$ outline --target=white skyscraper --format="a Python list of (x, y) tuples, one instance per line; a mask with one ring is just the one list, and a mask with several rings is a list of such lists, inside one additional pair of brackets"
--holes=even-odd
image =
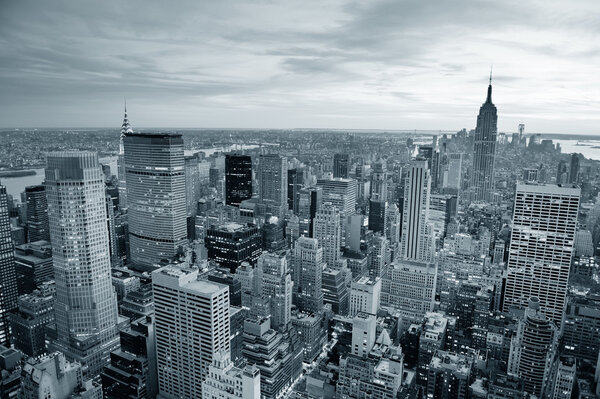
[(503, 307), (505, 312), (512, 308), (525, 308), (530, 297), (539, 297), (541, 311), (559, 326), (561, 323), (565, 304), (571, 260), (574, 250), (574, 241), (580, 197), (580, 189), (573, 186), (563, 187), (551, 184), (531, 184), (517, 183), (508, 264), (508, 273)]
[(69, 360), (80, 362), (84, 367), (84, 372), (89, 375), (96, 375), (108, 361), (110, 352), (120, 345), (117, 332), (117, 298), (112, 284), (108, 232), (106, 220), (104, 177), (96, 153), (79, 151), (48, 153), (45, 173), (49, 223), (52, 246), (54, 272), (56, 284), (56, 299), (55, 306), (56, 334), (51, 341), (49, 350), (63, 352)]
[(357, 194), (357, 183), (355, 179), (337, 178), (333, 178), (331, 179), (320, 179), (316, 182), (318, 187), (322, 187), (323, 193), (323, 203), (329, 202), (336, 206), (339, 210), (341, 215), (344, 217), (355, 213)]
[(229, 290), (227, 286), (211, 282), (198, 280), (198, 270), (167, 266), (152, 272), (152, 282), (154, 294), (156, 325), (156, 346), (159, 388), (159, 397), (172, 399), (179, 398), (202, 398), (202, 384), (208, 373), (216, 353), (223, 351), (230, 353), (230, 341)]
[(408, 260), (430, 262), (433, 258), (434, 252), (432, 227), (429, 222), (429, 203), (431, 180), (427, 162), (426, 160), (416, 160), (410, 166), (405, 186), (402, 229), (401, 244), (401, 253), (403, 258)]
[(324, 259), (328, 267), (335, 268), (337, 260), (340, 258), (341, 234), (340, 212), (337, 207), (330, 203), (324, 203), (315, 215), (313, 227), (313, 237), (319, 241), (319, 245), (324, 249)]

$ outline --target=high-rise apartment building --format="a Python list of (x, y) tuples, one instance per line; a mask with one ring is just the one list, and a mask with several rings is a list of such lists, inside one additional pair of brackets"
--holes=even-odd
[(323, 308), (322, 272), (325, 267), (325, 263), (323, 259), (323, 248), (319, 246), (318, 240), (306, 237), (300, 237), (296, 242), (293, 252), (293, 268), (294, 296), (295, 302), (299, 310), (311, 313), (321, 312)]
[(348, 154), (336, 153), (333, 159), (333, 178), (349, 178), (349, 158)]
[(321, 179), (317, 180), (317, 186), (322, 188), (323, 192), (323, 203), (330, 202), (340, 210), (340, 214), (344, 217), (355, 213), (357, 194), (357, 183), (355, 179), (337, 178), (331, 179)]
[(427, 312), (431, 312), (434, 308), (437, 279), (437, 265), (434, 263), (426, 263), (410, 261), (395, 261), (389, 269), (387, 275), (382, 279), (381, 294), (381, 306), (390, 308), (399, 311), (405, 322), (418, 322)]
[(46, 346), (45, 342), (46, 334), (46, 326), (54, 321), (54, 305), (55, 287), (54, 282), (48, 282), (43, 284), (36, 290), (29, 294), (22, 295), (18, 297), (18, 308), (10, 314), (12, 337), (14, 346), (28, 356), (35, 357), (42, 355), (46, 352)]
[(202, 398), (202, 384), (208, 374), (216, 353), (223, 351), (230, 353), (230, 311), (228, 286), (198, 279), (198, 269), (185, 269), (174, 266), (167, 266), (152, 272), (152, 282), (155, 300), (156, 346), (159, 396), (166, 398)]
[(45, 187), (42, 185), (37, 185), (35, 186), (29, 186), (25, 188), (25, 194), (27, 214), (27, 228), (28, 242), (33, 242), (42, 240), (49, 241), (50, 237), (48, 222), (48, 211)]
[(578, 154), (574, 153), (571, 156), (569, 172), (569, 183), (577, 183), (578, 181), (580, 169), (580, 159)]
[(340, 213), (337, 207), (329, 203), (325, 203), (317, 213), (314, 219), (313, 232), (313, 237), (317, 239), (323, 250), (324, 261), (326, 262), (328, 267), (335, 268), (337, 260), (340, 258), (341, 234), (341, 230)]
[(497, 134), (497, 111), (496, 107), (492, 102), (492, 95), (491, 74), (485, 103), (481, 107), (477, 119), (477, 123), (475, 131), (474, 144), (473, 171), (472, 169), (471, 189), (473, 190), (473, 199), (477, 201), (484, 201), (489, 202), (492, 200), (494, 187), (494, 168)]
[(15, 271), (15, 263), (14, 250), (11, 233), (11, 225), (9, 216), (8, 199), (6, 188), (0, 184), (0, 285), (1, 289), (0, 298), (0, 345), (10, 346), (10, 338), (9, 312), (17, 307), (17, 283)]
[(387, 208), (388, 203), (384, 200), (371, 199), (369, 202), (368, 225), (369, 230), (379, 234), (385, 235), (386, 229), (386, 225), (388, 206)]
[(258, 175), (260, 200), (266, 207), (266, 211), (276, 216), (283, 216), (288, 208), (288, 197), (287, 192), (288, 186), (287, 177), (288, 179), (287, 158), (277, 154), (269, 154), (265, 155), (261, 155), (259, 159), (259, 171)]
[(96, 153), (81, 151), (48, 153), (45, 174), (49, 222), (56, 289), (55, 312), (55, 330), (51, 334), (49, 350), (63, 352), (69, 360), (81, 362), (87, 375), (96, 375), (108, 361), (109, 353), (118, 346), (117, 323), (117, 297), (111, 282), (111, 270), (108, 233), (106, 225), (106, 215), (104, 177)]
[(200, 186), (199, 179), (198, 158), (195, 156), (187, 156), (184, 158), (185, 168), (185, 181), (186, 203), (186, 213), (188, 217), (196, 215), (197, 209), (197, 202), (200, 198)]
[(516, 335), (512, 338), (508, 366), (508, 372), (521, 378), (524, 383), (524, 391), (542, 398), (543, 391), (551, 384), (551, 368), (557, 348), (557, 328), (548, 317), (541, 311), (539, 299), (531, 296), (523, 318), (519, 321)]
[(152, 267), (164, 259), (170, 259), (175, 256), (179, 247), (187, 242), (187, 217), (184, 152), (182, 135), (178, 133), (125, 133), (124, 142), (124, 157), (126, 176), (131, 263)]
[(444, 173), (443, 182), (443, 188), (447, 188), (451, 189), (460, 190), (462, 182), (462, 167), (463, 153), (452, 153), (454, 154), (449, 154), (447, 171)]
[(541, 311), (559, 326), (564, 313), (570, 267), (574, 249), (574, 241), (580, 197), (580, 189), (576, 187), (565, 187), (549, 184), (531, 184), (517, 183), (514, 205), (513, 219), (508, 262), (508, 274), (504, 297), (503, 308), (505, 312), (512, 308), (526, 308), (529, 298), (534, 296), (539, 298)]
[(288, 258), (286, 252), (273, 253), (269, 252), (265, 252), (259, 257), (255, 272), (255, 278), (258, 285), (261, 297), (268, 301), (271, 324), (272, 328), (277, 329), (286, 327), (290, 323), (291, 313), (293, 284), (288, 264)]
[(304, 178), (303, 177), (304, 173), (303, 169), (299, 168), (293, 168), (288, 170), (288, 186), (287, 190), (288, 202), (288, 209), (292, 210), (296, 214), (298, 213), (299, 205), (299, 198), (298, 194), (302, 187)]
[(225, 200), (227, 205), (231, 205), (239, 207), (242, 201), (252, 198), (252, 159), (249, 155), (233, 154), (227, 154), (225, 158)]
[(432, 227), (429, 222), (429, 207), (431, 180), (426, 160), (416, 160), (411, 164), (405, 184), (402, 227), (401, 244), (401, 254), (404, 259), (416, 261), (423, 261), (427, 262), (432, 260), (434, 252)]

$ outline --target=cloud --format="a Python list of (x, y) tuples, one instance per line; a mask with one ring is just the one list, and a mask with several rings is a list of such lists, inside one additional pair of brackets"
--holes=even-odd
[(458, 2), (398, 0), (285, 2), (228, 0), (217, 2), (183, 0), (172, 2), (146, 1), (111, 2), (57, 0), (52, 2), (22, 1), (0, 3), (0, 118), (5, 126), (112, 126), (119, 117), (122, 99), (126, 95), (131, 108), (130, 119), (139, 126), (224, 127), (314, 127), (408, 129), (456, 129), (473, 126), (479, 105), (484, 100), (490, 64), (494, 64), (494, 99), (499, 109), (499, 129), (512, 131), (521, 120), (537, 132), (576, 128), (580, 133), (598, 133), (596, 118), (588, 117), (591, 110), (598, 109), (600, 84), (596, 71), (600, 55), (598, 42), (600, 10), (593, 1), (579, 1), (574, 4), (556, 1), (496, 2), (469, 0)]

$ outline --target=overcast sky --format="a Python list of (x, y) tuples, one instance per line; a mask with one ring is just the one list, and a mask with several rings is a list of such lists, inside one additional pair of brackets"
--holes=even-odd
[(132, 127), (191, 127), (436, 129), (449, 130), (474, 127), (479, 106), (485, 99), (490, 67), (493, 63), (493, 100), (498, 108), (499, 131), (515, 132), (519, 123), (525, 123), (527, 132), (600, 134), (600, 7), (597, 1), (464, 1), (221, 1), (124, 1), (0, 0), (0, 126), (120, 127), (124, 96), (127, 100)]

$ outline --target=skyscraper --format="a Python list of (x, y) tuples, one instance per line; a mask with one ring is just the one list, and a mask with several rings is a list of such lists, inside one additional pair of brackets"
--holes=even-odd
[(173, 133), (125, 133), (124, 142), (124, 157), (126, 176), (131, 263), (146, 266), (153, 266), (163, 259), (170, 259), (176, 254), (178, 247), (184, 244), (187, 240), (186, 198), (183, 141), (181, 134)]
[(250, 156), (238, 154), (227, 154), (225, 158), (225, 194), (226, 204), (239, 207), (242, 201), (252, 198), (252, 160)]
[(574, 183), (575, 185), (578, 181), (580, 169), (580, 160), (578, 154), (574, 153), (571, 156), (569, 174), (569, 183)]
[(117, 298), (111, 280), (111, 270), (108, 233), (106, 225), (104, 178), (96, 153), (81, 151), (48, 153), (45, 174), (49, 221), (56, 286), (55, 319), (56, 327), (49, 347), (49, 351), (58, 350), (65, 354), (68, 359), (80, 362), (89, 376), (96, 375), (108, 361), (109, 353), (118, 346), (117, 323)]
[(319, 247), (318, 239), (304, 237), (300, 237), (296, 242), (293, 252), (293, 266), (294, 296), (297, 307), (302, 311), (310, 313), (314, 313), (322, 311), (323, 307), (322, 279), (322, 272), (325, 266), (323, 259), (323, 248)]
[(0, 345), (10, 346), (10, 337), (9, 312), (17, 307), (17, 283), (15, 269), (14, 251), (11, 234), (11, 227), (9, 215), (6, 187), (0, 185)]
[(288, 257), (286, 252), (275, 253), (265, 252), (259, 257), (255, 273), (255, 278), (259, 287), (259, 294), (268, 301), (271, 319), (271, 326), (276, 330), (287, 326), (291, 317), (292, 295), (293, 284), (288, 264)]
[(229, 268), (232, 273), (244, 262), (248, 262), (254, 266), (262, 250), (260, 233), (258, 229), (255, 225), (249, 225), (234, 223), (227, 223), (219, 225), (212, 225), (206, 232), (205, 242), (208, 258), (217, 262), (222, 266)]
[(33, 242), (41, 240), (50, 241), (50, 236), (48, 222), (48, 212), (45, 188), (43, 185), (37, 185), (35, 186), (29, 186), (25, 188), (25, 193), (27, 213), (27, 224), (28, 242)]
[(371, 186), (370, 199), (375, 200), (387, 200), (387, 167), (385, 163), (381, 160), (375, 163), (374, 162), (371, 178)]
[(496, 107), (492, 102), (492, 95), (491, 74), (485, 103), (481, 106), (476, 125), (474, 143), (474, 151), (473, 166), (471, 184), (473, 192), (473, 199), (477, 201), (484, 201), (491, 202), (494, 186), (494, 169), (497, 129), (497, 111)]
[(186, 213), (188, 217), (196, 215), (197, 209), (197, 202), (200, 198), (198, 159), (196, 156), (187, 156), (184, 158), (185, 166), (185, 180), (186, 202)]
[(326, 262), (328, 267), (335, 268), (337, 260), (340, 258), (341, 234), (340, 213), (338, 209), (330, 203), (325, 203), (317, 213), (314, 219), (314, 225), (313, 236), (319, 241), (319, 246), (323, 248), (324, 261)]
[(222, 351), (230, 353), (230, 320), (229, 291), (227, 286), (211, 282), (198, 280), (198, 269), (184, 269), (173, 266), (167, 266), (152, 272), (152, 282), (155, 299), (156, 347), (159, 388), (159, 396), (169, 398), (202, 398), (202, 383), (205, 379), (213, 362), (215, 354)]
[(348, 178), (349, 164), (349, 159), (348, 154), (335, 153), (333, 161), (333, 178)]
[(512, 308), (526, 308), (529, 297), (538, 297), (541, 311), (551, 320), (560, 326), (564, 311), (571, 260), (574, 250), (574, 241), (580, 197), (580, 189), (576, 187), (561, 187), (550, 184), (531, 184), (517, 183), (514, 205), (513, 219), (508, 262), (508, 274), (504, 299), (504, 312)]
[(303, 181), (303, 169), (299, 168), (288, 169), (288, 187), (287, 191), (288, 199), (288, 209), (292, 210), (296, 214), (298, 213), (299, 203), (299, 198), (298, 194), (302, 187)]
[(125, 134), (130, 133), (134, 133), (128, 120), (126, 104), (125, 105), (124, 117), (121, 129), (120, 140), (119, 154), (117, 159), (119, 203), (119, 207), (126, 210), (127, 206), (126, 173), (125, 169), (124, 152), (124, 142)]
[(550, 370), (557, 348), (557, 327), (544, 314), (540, 309), (540, 303), (537, 297), (531, 297), (523, 318), (519, 321), (516, 334), (511, 341), (508, 369), (509, 374), (517, 375), (524, 381), (524, 391), (541, 398), (544, 391), (550, 384), (551, 380)]
[(266, 155), (261, 155), (259, 159), (259, 173), (258, 177), (259, 183), (259, 192), (261, 201), (265, 204), (268, 213), (278, 216), (283, 216), (288, 208), (287, 201), (287, 191), (288, 185), (287, 180), (288, 176), (287, 167), (287, 158), (277, 154), (268, 154)]
[(329, 202), (336, 206), (340, 211), (341, 216), (344, 217), (355, 213), (357, 194), (357, 183), (355, 179), (336, 178), (332, 179), (320, 179), (316, 182), (318, 187), (322, 187), (323, 193), (323, 203)]
[(401, 242), (401, 252), (404, 259), (419, 261), (432, 261), (434, 248), (433, 246), (432, 227), (429, 223), (429, 207), (430, 189), (431, 181), (427, 161), (423, 160), (416, 160), (411, 164), (406, 181), (404, 195), (403, 216)]
[(443, 188), (449, 188), (451, 189), (460, 190), (462, 181), (462, 153), (454, 153), (449, 155), (448, 164), (448, 168), (444, 175), (443, 184)]

